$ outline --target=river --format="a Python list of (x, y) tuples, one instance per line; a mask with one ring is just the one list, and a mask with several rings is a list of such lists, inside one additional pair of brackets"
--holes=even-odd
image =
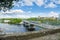
[[(22, 25), (18, 25), (10, 24), (0, 23), (0, 30), (4, 31), (2, 32), (4, 33), (8, 33), (6, 34), (11, 33), (17, 33), (20, 32), (18, 33), (23, 32), (28, 32), (28, 30)], [(36, 31), (43, 29), (38, 26), (35, 26), (35, 31)]]

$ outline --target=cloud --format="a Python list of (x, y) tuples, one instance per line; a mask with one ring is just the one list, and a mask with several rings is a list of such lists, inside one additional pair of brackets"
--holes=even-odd
[(34, 1), (35, 0), (23, 0), (25, 5), (28, 6), (32, 6)]
[(48, 13), (39, 13), (34, 15), (36, 16), (39, 17), (37, 16), (46, 17), (59, 17), (59, 13), (57, 12), (52, 11)]
[(39, 6), (45, 5), (44, 4), (44, 0), (36, 0), (35, 3)]
[(23, 1), (18, 1), (20, 2), (13, 1), (13, 6), (18, 7), (24, 6), (24, 5)]
[(19, 4), (15, 1), (14, 0), (12, 5), (18, 7), (19, 7)]
[(33, 2), (38, 6), (42, 6), (44, 4), (44, 0), (24, 0), (24, 4), (27, 6), (33, 6)]
[(5, 13), (3, 14), (8, 13), (24, 13), (24, 11), (20, 9), (18, 10), (19, 9), (15, 10), (8, 10), (5, 12), (1, 11), (0, 13)]
[(33, 6), (33, 4), (34, 0), (19, 0), (19, 2), (17, 2), (13, 1), (13, 5), (17, 7), (26, 6)]
[(58, 17), (60, 15), (56, 12), (52, 11), (47, 15), (50, 17), (54, 16), (52, 17)]
[(19, 7), (24, 6), (33, 6), (33, 4), (34, 6), (33, 1), (36, 5), (41, 6), (44, 4), (44, 0), (22, 0), (18, 2), (13, 1), (13, 5), (18, 7), (21, 6)]
[(19, 16), (23, 15), (24, 17), (25, 11), (24, 11), (20, 9), (18, 10), (12, 10), (4, 12), (2, 10), (0, 13), (0, 18), (15, 18), (20, 17), (17, 15), (21, 15)]
[[(24, 18), (37, 17), (39, 16), (44, 17), (53, 17), (51, 16), (56, 17), (60, 16), (59, 15), (59, 13), (52, 11), (48, 13), (39, 13), (35, 14), (37, 13), (33, 13), (30, 11), (27, 12), (23, 11), (19, 10), (21, 11), (17, 10), (12, 10), (14, 11), (10, 10), (13, 12), (9, 13), (4, 13), (0, 14), (0, 18)], [(14, 12), (15, 12), (15, 13), (14, 14)]]
[(0, 12), (0, 18), (28, 18), (33, 16), (31, 12), (31, 11), (26, 12), (20, 9), (21, 10), (12, 10), (4, 12)]
[(20, 9), (18, 10), (12, 10), (9, 12), (16, 13), (24, 13), (24, 11)]
[(56, 4), (60, 4), (60, 0), (50, 0)]
[(50, 3), (45, 5), (45, 8), (54, 8), (58, 6), (52, 2), (50, 2)]
[(26, 15), (16, 15), (15, 19), (16, 18), (30, 18), (30, 16)]
[(54, 8), (58, 6), (55, 4), (60, 4), (60, 0), (49, 0), (49, 3), (48, 0), (19, 0), (19, 2), (17, 2), (13, 1), (13, 5), (17, 7), (28, 6), (33, 6), (34, 4), (34, 2), (37, 6), (41, 7), (39, 6), (44, 6), (46, 8)]

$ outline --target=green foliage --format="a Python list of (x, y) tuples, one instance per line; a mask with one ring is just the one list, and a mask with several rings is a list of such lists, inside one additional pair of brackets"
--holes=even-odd
[(2, 18), (4, 19), (0, 19), (1, 23), (4, 23), (4, 20), (11, 20), (7, 23), (12, 24), (18, 24), (23, 20), (19, 18)]
[(28, 18), (27, 20), (33, 21), (37, 21), (37, 18)]
[(11, 19), (9, 23), (10, 24), (18, 24), (23, 20), (21, 19)]
[(47, 23), (51, 25), (60, 25), (60, 20), (59, 20), (52, 18), (39, 18), (41, 19), (37, 18), (30, 18), (26, 20), (37, 21), (41, 23)]
[[(38, 21), (40, 23), (47, 23), (51, 25), (60, 25), (60, 20), (49, 18), (40, 18), (42, 19), (34, 18), (29, 18), (24, 20), (33, 21)], [(4, 18), (0, 20), (0, 22), (4, 23), (4, 20), (10, 20), (11, 21), (7, 23), (11, 24), (18, 24), (23, 20), (19, 18), (6, 18), (4, 19)]]
[[(11, 9), (13, 7), (12, 3), (13, 5), (13, 1), (18, 1), (16, 0), (0, 0), (0, 10), (6, 11), (7, 9)], [(3, 9), (2, 10), (2, 8), (3, 8)]]

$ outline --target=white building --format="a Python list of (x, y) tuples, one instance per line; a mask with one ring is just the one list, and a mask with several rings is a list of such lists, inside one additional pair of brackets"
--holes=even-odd
[(4, 20), (5, 23), (10, 22), (10, 20)]

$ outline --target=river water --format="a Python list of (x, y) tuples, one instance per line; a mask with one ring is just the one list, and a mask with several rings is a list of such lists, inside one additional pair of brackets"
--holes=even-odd
[[(28, 30), (22, 25), (16, 25), (10, 24), (0, 23), (0, 30), (1, 30), (5, 33), (15, 33), (20, 32), (18, 33), (23, 32), (28, 32)], [(35, 26), (35, 31), (36, 31), (43, 29), (38, 26)]]

